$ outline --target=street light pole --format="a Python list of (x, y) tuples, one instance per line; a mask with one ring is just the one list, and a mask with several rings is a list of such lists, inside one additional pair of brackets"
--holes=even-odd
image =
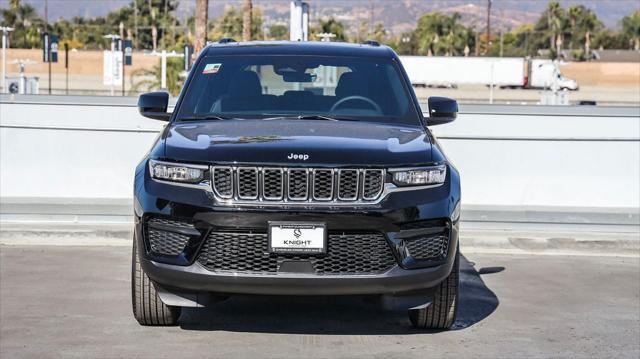
[[(47, 53), (49, 57), (47, 60), (48, 64), (48, 90), (49, 96), (52, 92), (52, 88), (51, 70), (51, 52), (50, 54), (51, 48), (51, 34), (49, 34), (49, 39), (47, 45), (48, 46)], [(48, 0), (45, 0), (45, 31), (47, 34), (49, 30), (48, 28), (49, 24), (48, 23)]]
[(485, 53), (488, 56), (491, 50), (492, 41), (491, 40), (491, 18), (490, 20), (491, 12), (492, 0), (488, 0), (487, 5), (487, 29), (486, 27), (487, 34), (487, 48)]
[(114, 82), (116, 66), (115, 45), (117, 40), (120, 39), (120, 36), (115, 34), (107, 34), (109, 35), (104, 35), (103, 38), (106, 38), (111, 39), (111, 71), (110, 92), (110, 96), (114, 96), (115, 93)]
[(167, 54), (166, 50), (162, 50), (161, 55), (161, 87), (162, 89), (166, 89), (166, 83), (167, 63)]
[(6, 93), (8, 92), (6, 82), (6, 53), (8, 45), (8, 36), (9, 32), (13, 31), (15, 29), (8, 27), (0, 27), (0, 29), (2, 32), (2, 92)]

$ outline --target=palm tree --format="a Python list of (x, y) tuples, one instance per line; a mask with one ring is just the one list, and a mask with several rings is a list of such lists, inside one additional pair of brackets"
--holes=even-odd
[(41, 25), (41, 22), (36, 13), (34, 7), (28, 4), (21, 4), (21, 0), (11, 0), (10, 5), (8, 9), (2, 9), (1, 13), (3, 19), (2, 24), (15, 28), (13, 35), (15, 40), (22, 40), (20, 41), (15, 41), (15, 47), (30, 48), (28, 47), (36, 46), (39, 42), (39, 34), (34, 41), (32, 34), (35, 30), (37, 34), (37, 25)]
[(569, 44), (569, 48), (573, 50), (573, 41), (576, 34), (576, 25), (579, 17), (581, 16), (583, 8), (582, 6), (570, 6), (568, 10), (568, 15), (570, 23), (571, 35)]
[(623, 36), (627, 38), (629, 42), (632, 46), (634, 50), (640, 50), (640, 10), (639, 10), (629, 15), (624, 17), (621, 22), (622, 24), (622, 30)]
[(252, 0), (244, 0), (243, 13), (243, 41), (251, 41), (252, 37)]
[(194, 55), (196, 55), (206, 46), (207, 38), (208, 9), (208, 0), (196, 0), (195, 29), (195, 38)]
[(589, 44), (591, 35), (602, 30), (603, 26), (602, 22), (598, 19), (596, 14), (591, 10), (581, 5), (576, 6), (571, 6), (568, 10), (568, 14), (571, 30), (571, 35), (570, 48), (573, 48), (574, 43), (573, 38), (577, 39), (584, 38), (584, 45), (585, 55), (589, 55)]
[(562, 44), (563, 26), (564, 10), (557, 1), (550, 1), (545, 12), (547, 17), (547, 29), (549, 33), (550, 49), (555, 49), (556, 57), (560, 55)]
[(460, 23), (460, 15), (456, 13), (450, 16), (435, 12), (422, 16), (418, 21), (418, 25), (414, 31), (414, 35), (417, 41), (418, 48), (418, 52), (429, 55), (458, 55), (462, 54), (469, 41), (472, 36), (472, 31)]

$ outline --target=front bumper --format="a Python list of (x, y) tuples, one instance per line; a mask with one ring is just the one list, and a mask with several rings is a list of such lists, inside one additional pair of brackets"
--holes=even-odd
[(396, 266), (384, 273), (373, 275), (324, 275), (320, 276), (311, 274), (283, 273), (272, 275), (233, 273), (215, 273), (209, 271), (197, 263), (187, 266), (180, 266), (161, 263), (146, 259), (142, 259), (141, 263), (143, 268), (150, 278), (162, 285), (165, 289), (189, 292), (208, 292), (220, 294), (300, 295), (365, 295), (402, 293), (429, 289), (435, 286), (448, 276), (454, 262), (449, 262), (438, 266), (420, 269), (406, 270)]
[[(140, 251), (140, 262), (147, 275), (162, 288), (160, 292), (176, 293), (184, 298), (194, 293), (286, 295), (367, 295), (416, 296), (423, 298), (439, 283), (449, 275), (456, 255), (458, 243), (458, 218), (453, 218), (460, 200), (458, 173), (451, 166), (445, 185), (430, 189), (394, 193), (375, 206), (354, 209), (342, 208), (309, 209), (247, 208), (217, 206), (210, 194), (199, 189), (168, 185), (149, 180), (144, 160), (136, 173), (135, 190), (135, 235)], [(266, 233), (268, 221), (293, 221), (324, 222), (331, 233), (374, 232), (384, 234), (395, 263), (383, 271), (372, 273), (315, 273), (288, 271), (278, 271), (267, 273), (240, 271), (216, 271), (205, 267), (197, 260), (205, 242), (215, 231)], [(190, 237), (183, 251), (174, 256), (161, 256), (151, 250), (147, 236), (146, 220), (153, 218), (179, 218), (191, 222), (193, 227), (182, 231)], [(404, 243), (412, 238), (433, 232), (432, 223), (446, 227), (448, 249), (443, 257), (433, 260), (420, 260), (408, 255)]]

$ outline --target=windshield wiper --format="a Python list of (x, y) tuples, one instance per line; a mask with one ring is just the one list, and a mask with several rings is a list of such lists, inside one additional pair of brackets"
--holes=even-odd
[(300, 115), (296, 117), (298, 118), (296, 119), (304, 120), (302, 119), (315, 120), (323, 120), (334, 121), (338, 121), (340, 120), (332, 117), (321, 115)]
[(197, 116), (189, 117), (184, 117), (179, 119), (178, 121), (189, 121), (208, 120), (229, 120), (236, 119), (238, 118), (216, 115), (195, 115)]
[(312, 114), (308, 115), (288, 116), (280, 116), (263, 118), (263, 120), (272, 120), (287, 119), (310, 120), (315, 120), (338, 121), (357, 121), (356, 119), (350, 118), (336, 118), (328, 116), (316, 114)]

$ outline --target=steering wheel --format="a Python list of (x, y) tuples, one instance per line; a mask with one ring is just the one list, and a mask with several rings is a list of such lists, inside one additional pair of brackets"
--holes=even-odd
[(348, 96), (339, 100), (331, 107), (330, 112), (331, 112), (335, 111), (338, 107), (346, 102), (351, 101), (360, 100), (365, 102), (370, 105), (375, 110), (379, 113), (382, 113), (382, 111), (378, 104), (377, 104), (369, 98), (361, 96), (354, 95), (352, 96)]

